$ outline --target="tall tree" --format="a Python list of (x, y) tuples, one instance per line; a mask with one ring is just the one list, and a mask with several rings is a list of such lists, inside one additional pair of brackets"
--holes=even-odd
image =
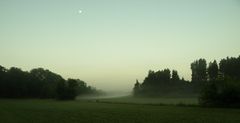
[(31, 84), (35, 90), (30, 90), (34, 93), (39, 94), (38, 96), (42, 98), (51, 98), (56, 97), (57, 94), (56, 91), (58, 83), (62, 81), (65, 81), (61, 76), (48, 70), (46, 70), (42, 68), (38, 68), (36, 69), (32, 69), (30, 72), (31, 77), (31, 81), (36, 82)]
[(156, 84), (156, 76), (154, 71), (150, 70), (149, 71), (147, 77), (145, 78), (143, 82), (143, 86), (150, 86), (154, 84), (155, 82)]
[(195, 82), (199, 81), (197, 82), (202, 81), (206, 81), (207, 79), (207, 67), (206, 60), (204, 59), (200, 59), (195, 61), (191, 64), (192, 76), (192, 80), (193, 82), (197, 81)]
[(160, 70), (155, 73), (156, 79), (156, 80), (158, 83), (159, 84), (169, 84), (171, 76), (171, 71), (168, 69), (163, 69), (165, 70)]
[(135, 96), (139, 94), (140, 92), (140, 88), (141, 90), (140, 85), (140, 84), (138, 80), (137, 79), (133, 89), (133, 92)]
[(221, 72), (224, 76), (225, 79), (229, 78), (234, 79), (240, 79), (240, 55), (238, 58), (232, 57), (231, 58), (227, 57), (226, 59), (222, 59), (219, 64), (219, 67)]
[(78, 94), (78, 89), (79, 85), (78, 80), (73, 79), (69, 79), (67, 80), (68, 90), (68, 95), (69, 99), (75, 99)]
[(28, 72), (22, 71), (20, 68), (12, 67), (7, 71), (6, 82), (6, 93), (7, 91), (6, 95), (9, 97), (14, 98), (26, 97), (28, 90), (26, 82), (27, 83), (29, 82), (28, 77)]
[(218, 65), (215, 59), (214, 61), (209, 63), (208, 70), (209, 80), (216, 80), (218, 76), (218, 70), (219, 72), (218, 67)]
[(6, 71), (6, 67), (5, 69), (4, 67), (0, 65), (0, 96), (1, 96), (5, 95), (6, 85), (6, 80), (5, 82), (6, 77), (7, 69)]
[(180, 79), (177, 71), (176, 70), (172, 70), (172, 80), (175, 81), (179, 81)]

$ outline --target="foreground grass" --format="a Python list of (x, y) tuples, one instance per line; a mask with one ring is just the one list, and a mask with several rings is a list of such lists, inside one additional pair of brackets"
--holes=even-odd
[(61, 102), (53, 100), (0, 100), (0, 122), (3, 123), (78, 123), (142, 123), (205, 123), (236, 123), (240, 122), (240, 109), (234, 109), (212, 108), (188, 107), (164, 106), (157, 106), (138, 104), (139, 105), (129, 104), (118, 104), (110, 103), (112, 104), (83, 101), (65, 101)]

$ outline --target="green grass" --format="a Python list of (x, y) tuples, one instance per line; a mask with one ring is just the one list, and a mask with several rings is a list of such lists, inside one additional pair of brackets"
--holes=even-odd
[(166, 98), (168, 97), (162, 98), (144, 98), (136, 97), (127, 96), (123, 97), (109, 98), (98, 99), (99, 102), (103, 102), (116, 103), (124, 103), (141, 104), (155, 104), (172, 105), (182, 104), (191, 105), (197, 105), (198, 103), (198, 98)]
[(136, 104), (100, 103), (83, 100), (72, 101), (68, 101), (42, 100), (13, 100), (5, 99), (0, 101), (0, 123), (240, 123), (240, 109), (209, 108), (193, 107), (162, 106), (146, 105), (142, 104), (134, 105)]

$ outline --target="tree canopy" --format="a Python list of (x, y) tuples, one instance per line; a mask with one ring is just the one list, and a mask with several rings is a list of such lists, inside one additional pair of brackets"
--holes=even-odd
[(182, 93), (186, 90), (183, 89), (186, 88), (188, 86), (189, 82), (185, 81), (183, 78), (181, 81), (177, 71), (176, 70), (172, 70), (172, 72), (168, 69), (164, 69), (163, 70), (155, 71), (157, 72), (150, 70), (148, 73), (148, 75), (141, 84), (137, 80), (134, 87), (134, 95), (141, 96), (157, 96), (167, 94), (174, 92), (178, 92)]
[(202, 59), (197, 60), (192, 63), (191, 62), (192, 77), (192, 82), (197, 82), (206, 81), (207, 79), (207, 65), (206, 60), (201, 58)]
[(235, 106), (239, 106), (240, 102), (240, 57), (228, 57), (220, 60), (219, 65), (216, 60), (209, 62), (208, 67), (206, 60), (202, 58), (195, 61), (191, 63), (192, 77), (191, 83), (182, 79), (178, 79), (180, 78), (176, 70), (172, 70), (172, 75), (169, 69), (160, 70), (155, 72), (155, 71), (150, 70), (147, 76), (142, 83), (136, 82), (134, 86), (133, 92), (134, 96), (160, 96), (169, 95), (169, 93), (176, 93), (184, 95), (193, 94), (198, 94), (199, 98), (200, 104), (204, 106), (228, 106), (226, 107)]
[(19, 68), (13, 67), (9, 69), (7, 69), (2, 66), (0, 66), (0, 98), (47, 98), (68, 99), (73, 99), (78, 95), (84, 94), (97, 93), (96, 89), (92, 88), (91, 86), (87, 86), (85, 82), (78, 79), (70, 79), (66, 80), (59, 75), (48, 70), (41, 68), (32, 69), (30, 72), (26, 71), (23, 71)]

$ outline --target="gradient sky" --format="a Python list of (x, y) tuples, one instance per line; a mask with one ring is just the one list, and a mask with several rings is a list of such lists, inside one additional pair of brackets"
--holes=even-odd
[[(65, 78), (79, 78), (85, 81), (89, 84), (101, 89), (112, 90), (131, 90), (136, 79), (142, 81), (147, 74), (149, 69), (156, 70), (167, 68), (178, 70), (180, 75), (189, 80), (191, 76), (190, 63), (199, 58), (205, 58), (208, 62), (214, 59), (219, 60), (228, 56), (240, 56), (240, 0), (0, 0), (0, 65), (4, 66), (8, 68), (13, 66), (22, 68), (24, 70), (29, 70), (33, 68), (40, 67), (46, 68), (61, 75)], [(81, 15), (77, 12), (81, 10)]]

